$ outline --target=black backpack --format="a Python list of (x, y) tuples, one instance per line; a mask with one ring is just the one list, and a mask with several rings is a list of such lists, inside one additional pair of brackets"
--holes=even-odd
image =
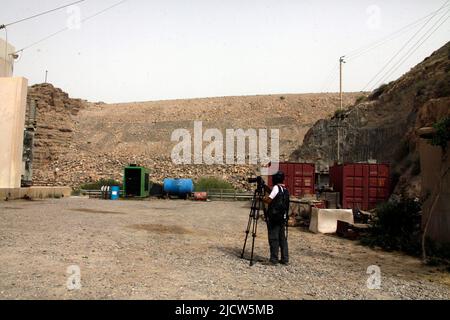
[(281, 223), (286, 222), (288, 216), (290, 201), (290, 196), (288, 191), (285, 187), (278, 186), (279, 191), (275, 198), (271, 202), (268, 209), (268, 217), (270, 223)]

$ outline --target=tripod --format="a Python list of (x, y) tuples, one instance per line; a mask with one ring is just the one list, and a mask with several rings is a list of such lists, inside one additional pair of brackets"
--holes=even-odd
[(255, 240), (257, 233), (258, 222), (260, 215), (261, 209), (265, 215), (265, 208), (263, 203), (264, 189), (264, 185), (260, 185), (258, 182), (258, 187), (256, 188), (253, 196), (252, 201), (247, 227), (245, 232), (246, 234), (242, 251), (241, 258), (244, 258), (244, 255), (249, 234), (251, 229), (252, 235), (252, 243), (250, 261), (250, 266), (254, 265), (253, 264), (253, 259)]

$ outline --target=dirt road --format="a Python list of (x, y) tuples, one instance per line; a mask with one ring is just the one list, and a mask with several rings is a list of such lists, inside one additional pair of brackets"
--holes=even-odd
[[(388, 253), (360, 246), (353, 242), (330, 236), (317, 235), (291, 227), (289, 235), (291, 262), (289, 266), (266, 266), (268, 249), (265, 225), (261, 222), (255, 252), (259, 262), (250, 269), (248, 262), (239, 258), (249, 209), (246, 202), (220, 202), (198, 203), (186, 201), (106, 201), (81, 198), (37, 201), (0, 202), (0, 299), (257, 299), (450, 299), (450, 275), (434, 268), (422, 266), (419, 260), (396, 253)], [(367, 267), (377, 264), (381, 270), (381, 290), (367, 289)], [(71, 290), (67, 288), (68, 275), (67, 268), (74, 265), (80, 268), (81, 290)]]

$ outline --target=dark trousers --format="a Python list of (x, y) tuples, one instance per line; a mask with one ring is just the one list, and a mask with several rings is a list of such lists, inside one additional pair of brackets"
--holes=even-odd
[(289, 262), (288, 248), (288, 244), (286, 236), (286, 227), (284, 223), (279, 224), (267, 223), (268, 231), (268, 235), (270, 250), (270, 260), (273, 262), (278, 262), (279, 252), (281, 249), (281, 262)]

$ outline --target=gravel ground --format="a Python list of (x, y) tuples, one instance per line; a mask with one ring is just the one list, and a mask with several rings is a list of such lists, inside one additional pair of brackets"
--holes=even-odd
[[(248, 203), (242, 202), (199, 202), (154, 200), (148, 201), (106, 201), (81, 198), (56, 200), (0, 202), (0, 299), (7, 299), (393, 299), (450, 299), (450, 275), (435, 268), (422, 266), (420, 260), (400, 254), (369, 249), (350, 241), (332, 236), (317, 235), (294, 228), (290, 228), (289, 239), (291, 262), (289, 266), (272, 266), (267, 264), (268, 248), (265, 224), (261, 222), (255, 249), (257, 264), (250, 268), (247, 261), (239, 258), (249, 211)], [(66, 283), (69, 276), (66, 269), (72, 265), (80, 266), (81, 273), (81, 290), (68, 290)], [(367, 289), (367, 267), (375, 264), (381, 268), (381, 289)]]

